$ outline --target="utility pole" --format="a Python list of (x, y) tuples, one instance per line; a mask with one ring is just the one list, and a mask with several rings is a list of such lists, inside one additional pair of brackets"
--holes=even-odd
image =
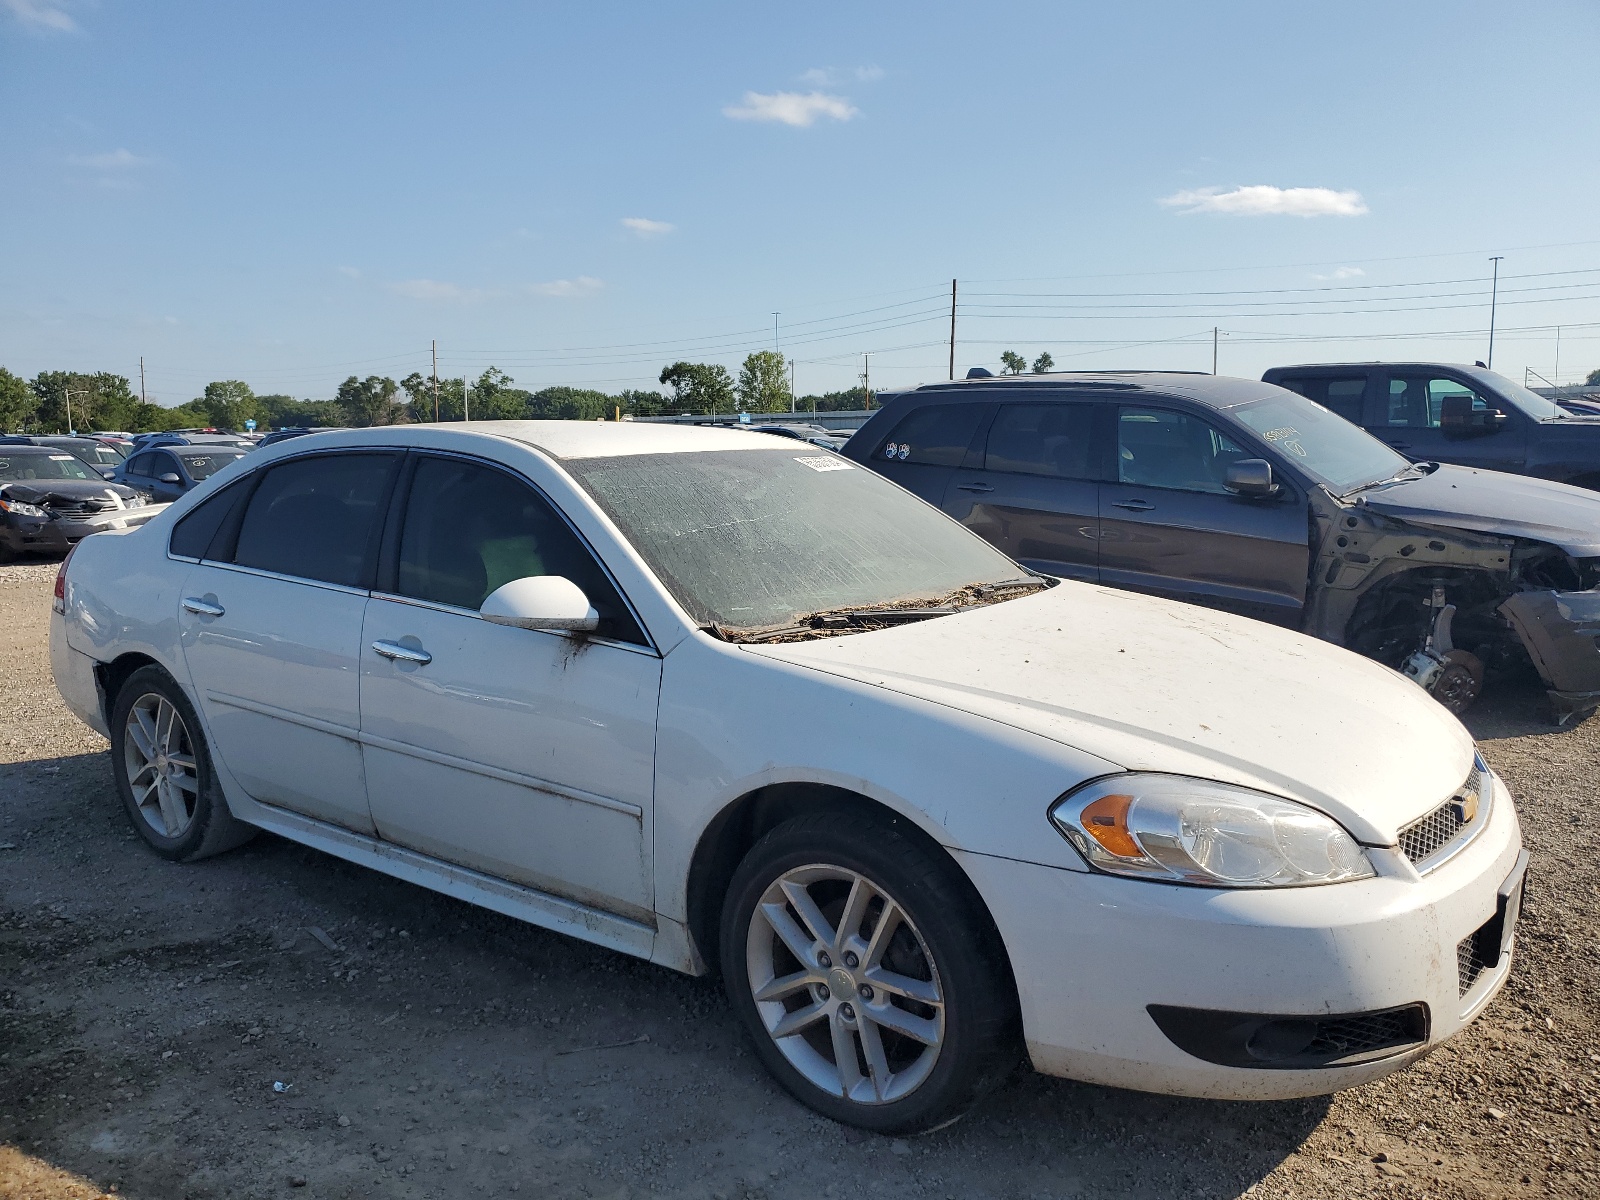
[(467, 377), (463, 375), (463, 418), (464, 422), (470, 420), (468, 404), (469, 386)]
[(952, 279), (951, 300), (949, 361), (949, 379), (954, 380), (956, 324), (957, 279)]
[[(71, 401), (72, 391), (69, 383), (63, 387), (65, 397), (67, 421), (67, 434), (72, 435), (74, 431), (74, 425), (72, 417)], [(80, 396), (88, 394), (87, 388), (79, 392)]]
[(1494, 265), (1491, 299), (1491, 317), (1489, 335), (1488, 355), (1486, 366), (1492, 370), (1493, 360), (1497, 298), (1498, 264), (1503, 256), (1492, 256), (1491, 260)]
[(773, 312), (774, 320), (774, 349), (775, 353), (779, 352), (779, 322), (780, 312)]
[(1559, 370), (1559, 362), (1562, 327), (1557, 325), (1556, 330), (1555, 357), (1555, 363), (1552, 380), (1553, 385), (1560, 387)]
[(435, 338), (432, 342), (432, 388), (435, 405), (435, 423), (439, 423), (440, 415), (437, 366), (437, 342)]
[[(144, 357), (140, 355), (141, 400), (141, 403), (147, 403), (145, 385)], [(1557, 357), (1559, 360), (1559, 329), (1558, 332), (1558, 344)]]
[(870, 354), (864, 354), (864, 370), (862, 375), (864, 391), (864, 408), (870, 411), (871, 405), (870, 372)]
[(795, 364), (792, 359), (789, 364), (790, 369), (791, 415), (797, 411), (797, 398), (795, 384)]
[(1214, 325), (1213, 334), (1213, 376), (1218, 375), (1218, 354), (1219, 328)]

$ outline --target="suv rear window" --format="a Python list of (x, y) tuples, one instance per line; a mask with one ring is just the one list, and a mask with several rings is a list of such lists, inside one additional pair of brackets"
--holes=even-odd
[(875, 458), (939, 466), (960, 466), (983, 414), (982, 408), (974, 404), (940, 404), (920, 407), (902, 419), (874, 453)]
[(1278, 385), (1301, 395), (1326, 408), (1347, 420), (1357, 424), (1363, 424), (1363, 400), (1366, 388), (1365, 374), (1343, 377), (1298, 376), (1280, 379)]

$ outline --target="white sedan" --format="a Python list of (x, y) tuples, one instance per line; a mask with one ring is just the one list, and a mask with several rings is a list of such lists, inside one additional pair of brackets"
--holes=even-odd
[(185, 862), (231, 848), (262, 828), (394, 876), (687, 973), (718, 971), (766, 1066), (796, 1097), (829, 1116), (877, 1131), (915, 1132), (953, 1119), (1025, 1054), (1042, 1073), (1194, 1097), (1274, 1099), (1329, 1092), (1391, 1073), (1464, 1028), (1506, 981), (1526, 861), (1512, 800), (1453, 716), (1399, 675), (1329, 644), (1229, 615), (1031, 574), (910, 493), (824, 450), (739, 431), (625, 423), (508, 422), (355, 430), (298, 438), (238, 460), (142, 528), (85, 539), (61, 570), (50, 639), (56, 683), (72, 710), (111, 740), (116, 784), (133, 825), (158, 854)]

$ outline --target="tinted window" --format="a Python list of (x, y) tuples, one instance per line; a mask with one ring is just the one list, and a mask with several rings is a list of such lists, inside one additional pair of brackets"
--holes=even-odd
[(1152, 409), (1122, 408), (1119, 415), (1118, 430), (1119, 481), (1125, 483), (1190, 491), (1228, 494), (1224, 482), (1229, 464), (1247, 455), (1237, 444), (1202, 420), (1184, 413)]
[(240, 528), (234, 560), (239, 565), (353, 587), (368, 586), (389, 480), (397, 456), (385, 454), (320, 455), (291, 461), (271, 469), (251, 498)]
[(398, 564), (397, 590), (402, 595), (476, 610), (490, 593), (509, 581), (529, 576), (560, 575), (579, 585), (602, 618), (598, 633), (622, 640), (643, 642), (642, 635), (599, 564), (556, 510), (528, 485), (497, 469), (459, 460), (427, 458), (417, 464), (404, 517)]
[(208, 454), (182, 454), (181, 460), (190, 477), (196, 481), (203, 480), (242, 456), (244, 452), (222, 451)]
[(168, 473), (181, 474), (177, 461), (169, 452), (158, 452), (151, 455), (150, 474), (158, 478), (162, 475)]
[(171, 553), (192, 558), (205, 558), (218, 531), (247, 492), (245, 480), (230, 485), (195, 508), (175, 524), (169, 545)]
[(149, 453), (134, 455), (127, 463), (126, 471), (131, 474), (150, 475), (154, 456)]
[(1366, 387), (1366, 376), (1358, 375), (1338, 378), (1316, 377), (1291, 378), (1282, 380), (1279, 385), (1300, 394), (1330, 410), (1349, 421), (1360, 424), (1364, 418), (1362, 402)]
[(984, 411), (977, 404), (942, 404), (918, 408), (903, 419), (876, 452), (876, 457), (939, 466), (960, 466)]
[(1044, 475), (1073, 479), (1089, 479), (1096, 475), (1092, 467), (1093, 407), (1087, 404), (1029, 404), (1002, 406), (988, 435), (985, 459), (986, 469)]

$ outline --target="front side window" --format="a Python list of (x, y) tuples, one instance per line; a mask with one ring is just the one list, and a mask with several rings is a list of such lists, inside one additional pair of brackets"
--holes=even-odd
[(126, 468), (126, 473), (147, 476), (153, 474), (151, 470), (154, 458), (152, 454), (146, 453), (133, 456), (128, 462)]
[(581, 588), (602, 619), (597, 632), (615, 639), (642, 643), (645, 639), (606, 574), (583, 543), (554, 508), (528, 485), (497, 469), (462, 460), (425, 458), (415, 468), (402, 528), (396, 585), (399, 595), (477, 611), (487, 596), (509, 581), (530, 576), (559, 575)]
[(390, 482), (398, 455), (381, 453), (315, 455), (271, 467), (248, 503), (239, 531), (233, 561), (241, 566), (351, 587), (369, 587)]
[(1491, 410), (1494, 406), (1470, 386), (1455, 380), (1418, 376), (1390, 377), (1388, 388), (1387, 425), (1392, 428), (1440, 428), (1443, 401), (1446, 396), (1462, 396), (1471, 400), (1473, 409), (1479, 411)]
[(1034, 474), (1069, 479), (1093, 479), (1096, 475), (1093, 466), (1093, 405), (1079, 403), (1005, 405), (1001, 408), (987, 438), (985, 465), (989, 470)]
[(1119, 481), (1123, 483), (1203, 493), (1228, 494), (1225, 484), (1228, 466), (1247, 455), (1239, 445), (1207, 423), (1189, 414), (1165, 410), (1124, 407), (1119, 411), (1118, 430)]
[(877, 473), (820, 450), (797, 446), (760, 450), (727, 450), (570, 460), (564, 465), (615, 523), (685, 610), (701, 625), (742, 631), (784, 625), (810, 614), (898, 603), (934, 603), (965, 588), (1015, 580), (1025, 572), (972, 532)]
[(978, 404), (938, 404), (919, 408), (902, 419), (875, 453), (875, 457), (888, 461), (902, 461), (939, 466), (960, 466), (984, 412)]

